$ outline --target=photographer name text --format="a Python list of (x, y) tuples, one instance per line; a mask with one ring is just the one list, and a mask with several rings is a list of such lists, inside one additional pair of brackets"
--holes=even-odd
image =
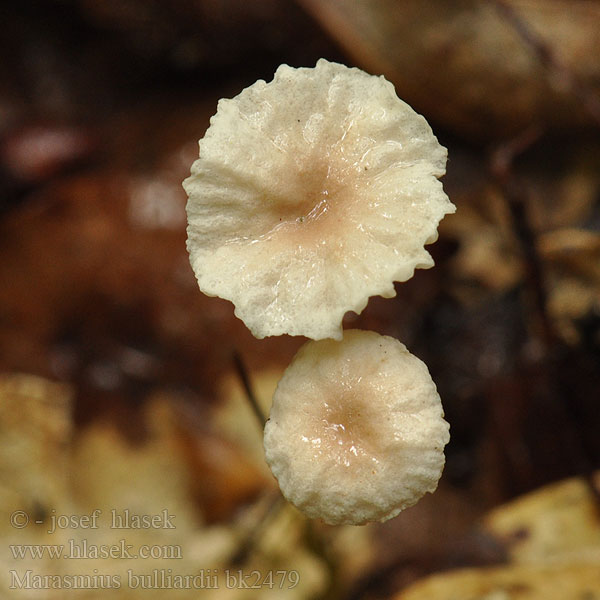
[[(88, 514), (56, 514), (54, 509), (49, 516), (49, 523), (48, 534), (53, 534), (58, 530), (98, 529), (107, 526), (112, 529), (120, 530), (139, 529), (177, 529), (174, 523), (175, 515), (170, 514), (166, 508), (157, 514), (136, 514), (127, 509), (122, 510), (112, 509), (105, 516), (101, 509), (97, 509)], [(11, 524), (14, 528), (21, 529), (29, 525), (29, 515), (23, 511), (15, 511), (11, 516)], [(41, 524), (43, 520), (38, 520), (34, 523)]]

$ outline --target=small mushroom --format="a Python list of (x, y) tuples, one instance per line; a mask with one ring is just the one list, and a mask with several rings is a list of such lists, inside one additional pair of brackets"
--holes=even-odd
[(435, 490), (445, 462), (443, 450), (449, 439), (449, 424), (444, 420), (441, 401), (425, 364), (413, 355), (396, 339), (368, 331), (348, 330), (341, 342), (331, 340), (311, 341), (303, 346), (285, 372), (275, 392), (270, 417), (265, 427), (264, 442), (267, 461), (285, 497), (309, 517), (322, 519), (329, 524), (363, 524), (370, 521), (385, 521), (418, 501), (424, 494)]
[(279, 67), (271, 83), (259, 80), (232, 99), (221, 100), (204, 138), (200, 142), (200, 156), (183, 185), (188, 195), (188, 251), (201, 291), (233, 301), (237, 314), (257, 338), (281, 334), (302, 335), (315, 339), (342, 338), (341, 320), (347, 311), (361, 312), (372, 295), (395, 296), (394, 282), (411, 278), (415, 268), (433, 267), (433, 260), (423, 246), (436, 240), (439, 220), (455, 210), (437, 179), (445, 173), (446, 149), (439, 144), (426, 121), (396, 96), (393, 85), (381, 77), (321, 59), (314, 68)]

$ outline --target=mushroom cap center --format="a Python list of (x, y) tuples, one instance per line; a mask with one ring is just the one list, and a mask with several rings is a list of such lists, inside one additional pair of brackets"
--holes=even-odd
[(281, 240), (287, 244), (292, 243), (299, 246), (317, 245), (321, 242), (335, 237), (337, 228), (342, 235), (340, 226), (343, 222), (343, 211), (349, 210), (353, 197), (350, 186), (342, 182), (334, 164), (323, 165), (315, 161), (296, 174), (290, 184), (285, 201), (275, 203), (277, 207), (272, 220), (273, 226), (264, 237)]
[(376, 416), (366, 400), (368, 392), (363, 384), (355, 388), (347, 389), (340, 393), (329, 395), (313, 413), (310, 420), (311, 430), (302, 434), (302, 440), (310, 444), (316, 456), (328, 458), (337, 464), (348, 467), (365, 462), (378, 464), (379, 447), (378, 440), (382, 433)]

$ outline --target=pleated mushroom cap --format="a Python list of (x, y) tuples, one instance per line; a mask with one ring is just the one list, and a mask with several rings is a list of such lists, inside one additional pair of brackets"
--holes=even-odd
[(413, 355), (398, 340), (367, 331), (352, 330), (344, 332), (343, 341), (326, 340), (309, 342), (302, 347), (284, 374), (275, 392), (270, 417), (265, 427), (264, 440), (266, 459), (286, 498), (309, 517), (322, 519), (329, 524), (363, 524), (370, 521), (385, 521), (418, 501), (424, 494), (435, 490), (445, 462), (443, 450), (449, 439), (449, 426), (443, 418), (443, 411), (439, 396), (425, 364)]
[(446, 151), (438, 142), (426, 121), (396, 96), (393, 85), (381, 77), (321, 59), (314, 68), (279, 67), (272, 82), (257, 81), (234, 98), (222, 100), (200, 145), (200, 156), (183, 185), (188, 195), (188, 251), (201, 291), (233, 301), (236, 314), (258, 338), (283, 334), (342, 339), (341, 320), (347, 311), (361, 312), (372, 295), (395, 296), (393, 283), (411, 278), (415, 268), (430, 268), (434, 262), (423, 246), (436, 240), (439, 220), (456, 209), (444, 193), (438, 178), (445, 173)]

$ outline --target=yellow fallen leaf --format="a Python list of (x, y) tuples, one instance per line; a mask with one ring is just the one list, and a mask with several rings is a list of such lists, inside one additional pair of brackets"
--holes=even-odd
[(522, 563), (543, 563), (561, 561), (575, 562), (588, 561), (595, 561), (600, 573), (600, 521), (596, 501), (588, 485), (581, 478), (572, 478), (537, 490), (500, 507), (489, 513), (484, 522), (485, 529), (505, 545), (511, 561)]
[(545, 566), (523, 565), (497, 568), (468, 569), (436, 575), (418, 582), (396, 596), (394, 600), (599, 600), (600, 596), (600, 565), (579, 565)]

